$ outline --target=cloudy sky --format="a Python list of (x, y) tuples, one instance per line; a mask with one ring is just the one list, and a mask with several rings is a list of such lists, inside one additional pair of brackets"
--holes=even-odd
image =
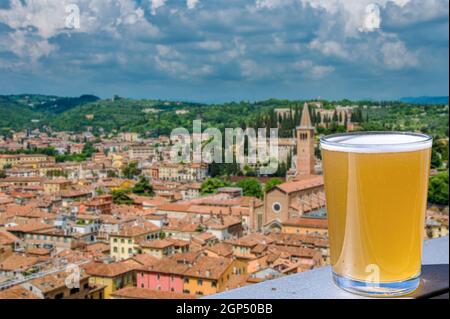
[(433, 95), (448, 95), (449, 77), (449, 0), (120, 0), (0, 0), (0, 94), (23, 93), (39, 93), (76, 96), (87, 93), (108, 97), (117, 94), (123, 96), (212, 102), (238, 100), (258, 100), (272, 97), (285, 98), (358, 98), (390, 99), (406, 96)]

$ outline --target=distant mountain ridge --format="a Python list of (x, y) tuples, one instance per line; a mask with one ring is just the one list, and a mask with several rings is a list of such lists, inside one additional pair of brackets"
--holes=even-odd
[(417, 97), (404, 97), (400, 99), (401, 102), (419, 104), (448, 104), (449, 102), (449, 96), (421, 96)]

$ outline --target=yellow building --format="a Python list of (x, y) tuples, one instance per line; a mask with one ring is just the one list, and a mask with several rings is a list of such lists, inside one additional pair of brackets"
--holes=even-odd
[(130, 225), (125, 226), (118, 232), (110, 235), (110, 255), (116, 260), (120, 260), (127, 259), (138, 253), (140, 253), (139, 242), (144, 241), (150, 240), (159, 239), (160, 233), (160, 228), (155, 225), (151, 223), (146, 223), (144, 226)]
[(55, 162), (54, 158), (46, 155), (36, 154), (16, 154), (14, 155), (0, 155), (0, 168), (2, 168), (6, 165), (11, 165), (9, 166), (13, 167), (18, 164), (28, 164), (46, 162)]
[(42, 184), (44, 188), (44, 192), (47, 194), (55, 194), (59, 193), (64, 190), (68, 189), (71, 184), (72, 184), (71, 181), (64, 179), (56, 179), (54, 180), (48, 180), (43, 182)]
[(176, 253), (186, 253), (189, 249), (189, 242), (187, 241), (180, 240), (169, 238), (167, 239), (159, 239), (141, 242), (139, 245), (140, 250), (142, 254), (147, 254), (159, 259), (169, 256)]
[(298, 218), (295, 218), (287, 220), (281, 224), (281, 228), (282, 226), (281, 232), (284, 233), (289, 234), (312, 235), (324, 237), (327, 237), (328, 233), (328, 224), (326, 218), (311, 218), (302, 217)]
[(229, 258), (219, 257), (214, 257), (202, 256), (184, 273), (184, 279), (183, 292), (189, 294), (200, 296), (215, 294), (224, 290), (227, 283), (233, 274), (245, 274), (247, 273), (245, 264)]
[(116, 169), (121, 169), (124, 164), (124, 160), (123, 156), (115, 154), (112, 154), (112, 167)]
[(134, 271), (142, 265), (133, 260), (130, 259), (119, 262), (111, 263), (92, 262), (85, 266), (86, 273), (90, 275), (89, 282), (89, 286), (104, 287), (104, 292), (103, 299), (110, 299), (110, 294), (117, 290), (127, 287), (133, 287), (136, 283)]

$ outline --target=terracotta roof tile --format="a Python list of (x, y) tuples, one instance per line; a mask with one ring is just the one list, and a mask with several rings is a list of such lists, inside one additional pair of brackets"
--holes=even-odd
[(143, 288), (129, 287), (125, 288), (115, 291), (110, 295), (114, 298), (135, 299), (195, 299), (195, 296), (187, 294), (175, 293), (176, 292), (157, 291)]

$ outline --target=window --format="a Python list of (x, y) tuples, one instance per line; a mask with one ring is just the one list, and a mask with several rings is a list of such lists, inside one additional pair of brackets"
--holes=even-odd
[(132, 240), (130, 238), (128, 241), (128, 244), (132, 244)]
[(202, 279), (198, 279), (197, 281), (197, 285), (200, 286), (202, 286), (203, 283)]
[(117, 238), (114, 238), (113, 241), (115, 243), (117, 243)]
[(189, 282), (189, 278), (185, 277), (187, 278), (184, 278), (184, 283), (188, 284)]
[(89, 284), (87, 283), (85, 283), (83, 287), (86, 291), (89, 287)]
[(64, 298), (64, 293), (62, 292), (63, 293), (56, 294), (54, 298), (56, 299), (60, 299)]
[(132, 248), (129, 248), (128, 251), (129, 254), (132, 254)]
[(216, 281), (212, 281), (211, 284), (212, 287), (217, 287), (217, 282)]
[(113, 247), (113, 252), (116, 253), (118, 252), (118, 248), (117, 247)]
[(273, 212), (278, 213), (281, 211), (282, 207), (280, 203), (279, 202), (275, 202), (274, 204), (273, 202), (272, 208)]
[(121, 243), (125, 243), (125, 241), (122, 237), (121, 242)]
[(81, 290), (78, 288), (72, 288), (70, 291), (70, 295), (72, 295), (77, 293)]

